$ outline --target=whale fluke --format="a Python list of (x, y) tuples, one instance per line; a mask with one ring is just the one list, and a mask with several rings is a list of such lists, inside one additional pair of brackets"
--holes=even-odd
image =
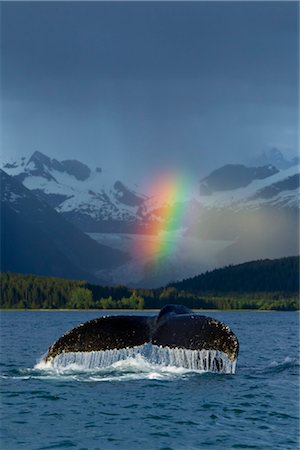
[(150, 317), (140, 316), (131, 316), (106, 316), (86, 322), (71, 330), (59, 338), (49, 349), (45, 359), (47, 361), (61, 353), (70, 352), (83, 352), (119, 349), (142, 345), (151, 341), (151, 323), (154, 320)]
[(44, 361), (49, 361), (61, 353), (101, 351), (134, 347), (149, 343), (159, 347), (178, 348), (192, 350), (213, 350), (225, 353), (232, 362), (238, 357), (239, 346), (238, 339), (228, 326), (218, 320), (205, 316), (196, 314), (182, 305), (166, 305), (157, 316), (132, 316), (128, 315), (118, 316), (106, 316), (91, 320), (82, 324), (63, 335), (49, 349)]

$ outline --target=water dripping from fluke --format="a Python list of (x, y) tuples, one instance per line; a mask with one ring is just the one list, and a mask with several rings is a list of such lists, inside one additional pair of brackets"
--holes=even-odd
[(137, 362), (135, 369), (138, 370), (141, 359), (145, 363), (154, 367), (167, 368), (173, 367), (187, 369), (191, 371), (204, 372), (215, 372), (227, 374), (234, 374), (236, 369), (236, 360), (232, 362), (224, 352), (213, 350), (192, 350), (180, 348), (172, 348), (156, 346), (148, 343), (144, 345), (125, 349), (117, 349), (101, 351), (81, 352), (63, 352), (56, 356), (51, 360), (46, 362), (42, 359), (35, 367), (35, 369), (44, 370), (53, 370), (62, 371), (70, 369), (80, 371), (94, 371), (111, 368), (120, 361), (133, 360)]

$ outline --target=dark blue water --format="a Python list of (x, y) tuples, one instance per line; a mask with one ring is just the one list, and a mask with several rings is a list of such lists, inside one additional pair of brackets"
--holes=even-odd
[(153, 367), (142, 361), (124, 362), (104, 370), (88, 371), (72, 369), (60, 371), (39, 370), (34, 367), (51, 344), (65, 331), (82, 322), (100, 316), (98, 312), (14, 312), (1, 312), (1, 450), (84, 449), (142, 449), (146, 450), (188, 449), (271, 449), (294, 450), (298, 449), (299, 407), (299, 379), (298, 346), (299, 318), (298, 313), (278, 312), (212, 312), (208, 314), (227, 323), (238, 336), (240, 343), (240, 353), (235, 375), (193, 372), (182, 369)]

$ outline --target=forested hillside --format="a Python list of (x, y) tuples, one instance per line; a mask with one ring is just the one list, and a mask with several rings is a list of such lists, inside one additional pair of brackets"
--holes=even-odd
[(238, 293), (261, 292), (299, 292), (299, 256), (289, 257), (272, 260), (258, 260), (214, 270), (182, 281), (170, 284), (170, 286), (174, 287), (179, 290), (194, 292), (229, 293), (234, 292)]
[(278, 310), (299, 310), (299, 256), (275, 260), (267, 260), (250, 262), (236, 266), (231, 266), (209, 272), (205, 274), (158, 289), (131, 289), (121, 285), (115, 286), (104, 286), (94, 285), (84, 281), (74, 281), (57, 278), (21, 274), (1, 273), (1, 288), (0, 307), (7, 309), (92, 309), (158, 309), (168, 303), (182, 304), (194, 309), (255, 309)]

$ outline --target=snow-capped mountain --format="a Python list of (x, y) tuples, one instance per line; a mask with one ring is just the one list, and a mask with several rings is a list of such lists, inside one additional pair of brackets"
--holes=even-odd
[(40, 198), (44, 200), (70, 221), (85, 231), (93, 232), (97, 231), (118, 232), (139, 232), (145, 225), (145, 219), (149, 220), (146, 208), (146, 197), (129, 188), (121, 180), (114, 180), (112, 176), (98, 167), (93, 170), (81, 162), (74, 160), (57, 161), (37, 151), (26, 161), (23, 157), (20, 162), (15, 161), (4, 164), (3, 168), (7, 173), (21, 181), (23, 185), (33, 192)]
[[(202, 212), (196, 221), (187, 229), (187, 235), (203, 240), (222, 241), (227, 240), (232, 242), (218, 254), (218, 265), (233, 264), (244, 262), (250, 259), (272, 258), (299, 254), (299, 233), (300, 167), (295, 165), (283, 170), (277, 170), (272, 166), (265, 166), (264, 171), (269, 170), (269, 176), (264, 177), (258, 176), (242, 183), (235, 172), (238, 182), (232, 181), (226, 182), (221, 191), (215, 178), (218, 173), (224, 176), (224, 169), (214, 172), (214, 177), (207, 177), (206, 182), (213, 180), (215, 189), (210, 189), (210, 195), (200, 195), (200, 201)], [(234, 166), (235, 171), (240, 170), (243, 174), (247, 173), (244, 166)], [(252, 173), (257, 175), (258, 171), (251, 168)]]
[[(280, 208), (284, 207), (299, 208), (300, 190), (299, 192), (300, 170), (300, 166), (292, 166), (288, 169), (279, 171), (273, 166), (267, 166), (259, 168), (246, 168), (245, 166), (226, 166), (214, 172), (203, 181), (200, 185), (200, 191), (203, 182), (210, 193), (209, 195), (201, 195), (201, 205), (206, 208), (211, 209), (230, 208), (231, 210), (252, 209), (256, 209), (268, 206)], [(224, 182), (224, 170), (235, 175), (234, 179)], [(253, 176), (247, 180), (236, 174), (238, 172), (249, 175), (248, 169), (250, 169)], [(219, 173), (221, 180), (216, 180)], [(219, 186), (222, 185), (223, 189)]]
[(216, 192), (234, 190), (239, 188), (248, 186), (252, 181), (267, 178), (280, 171), (272, 165), (257, 167), (248, 167), (238, 164), (228, 164), (215, 170), (200, 182), (200, 195), (210, 195)]
[[(19, 180), (26, 187), (55, 209), (67, 219), (84, 231), (91, 233), (101, 232), (150, 233), (154, 223), (159, 223), (161, 228), (171, 226), (166, 221), (164, 211), (166, 206), (158, 194), (155, 198), (144, 195), (113, 176), (104, 169), (98, 167), (93, 170), (81, 162), (74, 160), (57, 161), (37, 151), (27, 161), (24, 157), (19, 161), (11, 161), (3, 165), (3, 169), (9, 174)], [(248, 167), (241, 165), (228, 164), (214, 171), (200, 182), (200, 194), (198, 198), (194, 198), (194, 192), (185, 200), (186, 204), (184, 209), (189, 218), (197, 224), (199, 213), (203, 218), (203, 211), (210, 211), (215, 208), (220, 209), (224, 208), (238, 211), (240, 210), (257, 209), (269, 206), (280, 208), (290, 207), (299, 208), (299, 166), (294, 165), (284, 170), (279, 170), (272, 164), (260, 167)], [(185, 225), (174, 221), (172, 228)], [(168, 217), (169, 223), (173, 217)]]
[(118, 250), (96, 242), (66, 220), (45, 202), (37, 198), (35, 194), (26, 188), (17, 180), (0, 169), (1, 197), (1, 270), (55, 276), (62, 276), (68, 278), (80, 278), (94, 281), (98, 278), (95, 273), (102, 269), (115, 268), (128, 260), (128, 255)]
[(299, 156), (297, 156), (291, 159), (287, 159), (279, 149), (275, 147), (273, 147), (253, 157), (249, 158), (249, 165), (261, 166), (268, 165), (273, 165), (280, 170), (284, 170), (289, 168), (295, 165), (299, 165), (300, 161)]
[[(138, 188), (115, 178), (114, 175), (99, 167), (93, 169), (76, 160), (58, 161), (36, 151), (28, 160), (24, 158), (6, 163), (2, 167), (19, 186), (23, 185), (27, 196), (31, 194), (35, 199), (26, 204), (19, 197), (18, 190), (9, 182), (3, 194), (10, 221), (6, 228), (8, 234), (14, 223), (19, 224), (13, 238), (9, 242), (18, 251), (6, 253), (9, 257), (23, 252), (29, 262), (39, 260), (37, 253), (48, 255), (43, 259), (52, 261), (51, 275), (57, 274), (61, 267), (55, 267), (55, 261), (61, 261), (60, 266), (73, 265), (69, 273), (79, 269), (92, 271), (99, 281), (154, 287), (185, 277), (193, 276), (210, 269), (253, 259), (283, 257), (297, 254), (299, 250), (298, 234), (299, 226), (299, 166), (294, 165), (281, 169), (271, 164), (260, 167), (247, 167), (240, 165), (228, 165), (217, 169), (200, 182), (200, 190), (196, 183), (192, 192), (183, 199), (173, 198), (173, 205), (166, 205), (159, 191), (150, 197), (138, 192)], [(79, 238), (73, 229), (60, 234), (59, 227), (67, 231), (66, 224), (70, 223), (90, 235)], [(79, 256), (73, 245), (78, 238), (84, 257)], [(90, 267), (89, 260), (93, 253), (101, 265)], [(18, 208), (19, 201), (23, 204), (21, 217), (16, 209), (12, 212), (10, 207)], [(68, 241), (69, 232), (74, 237), (66, 249), (64, 241)], [(57, 254), (48, 254), (49, 245)], [(159, 252), (163, 241), (164, 253)], [(48, 212), (40, 216), (44, 207)], [(31, 256), (31, 248), (35, 248), (35, 254)], [(63, 260), (62, 253), (70, 260)], [(43, 273), (41, 264), (37, 270)], [(104, 251), (105, 244), (111, 248)], [(22, 266), (20, 271), (29, 271)], [(57, 237), (61, 238), (57, 246)], [(113, 254), (117, 250), (123, 253)], [(97, 250), (91, 248), (97, 245)]]

